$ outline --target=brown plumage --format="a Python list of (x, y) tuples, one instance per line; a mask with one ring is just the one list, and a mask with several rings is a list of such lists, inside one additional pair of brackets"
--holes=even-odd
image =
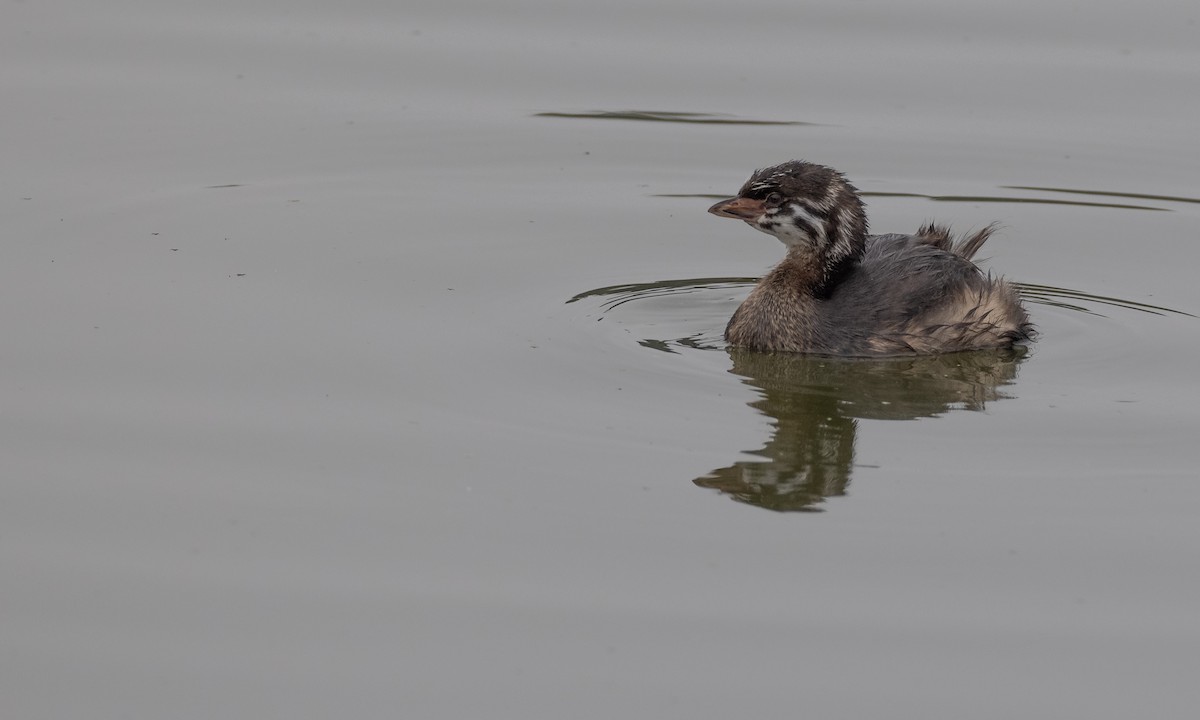
[(984, 274), (971, 260), (993, 232), (992, 226), (955, 242), (947, 228), (929, 223), (913, 234), (868, 235), (864, 208), (857, 191), (840, 173), (826, 167), (796, 160), (756, 171), (737, 195), (709, 208), (714, 214), (739, 219), (780, 239), (788, 248), (786, 258), (762, 279), (730, 319), (725, 338), (733, 345), (758, 350), (842, 356), (878, 356), (941, 353), (1009, 347), (1032, 339), (1034, 331), (1015, 288), (1007, 282)]

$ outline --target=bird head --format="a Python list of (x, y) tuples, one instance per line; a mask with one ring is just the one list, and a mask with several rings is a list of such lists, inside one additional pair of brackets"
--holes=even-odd
[(867, 225), (864, 207), (856, 189), (838, 172), (828, 167), (802, 161), (790, 161), (755, 171), (736, 196), (714, 204), (708, 211), (719, 216), (742, 220), (756, 229), (774, 236), (788, 248), (813, 257), (828, 273), (861, 256), (865, 247)]

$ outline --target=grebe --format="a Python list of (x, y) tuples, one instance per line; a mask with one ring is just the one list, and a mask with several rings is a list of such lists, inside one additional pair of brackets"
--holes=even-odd
[(868, 235), (864, 206), (855, 187), (832, 168), (801, 161), (792, 161), (755, 171), (736, 196), (716, 203), (709, 210), (712, 214), (740, 220), (779, 239), (787, 248), (786, 256), (756, 286), (730, 319), (724, 335), (731, 345), (762, 351), (806, 353), (835, 356), (877, 356), (926, 354), (1004, 348), (1033, 339), (1034, 331), (1016, 288), (1004, 280), (986, 275), (970, 260), (993, 232), (991, 226), (955, 243), (947, 228), (929, 223), (913, 234)]

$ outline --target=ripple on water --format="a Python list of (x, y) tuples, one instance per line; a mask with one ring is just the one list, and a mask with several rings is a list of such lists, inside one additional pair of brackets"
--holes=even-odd
[(578, 112), (536, 112), (533, 117), (593, 120), (618, 120), (644, 122), (661, 122), (695, 124), (724, 125), (793, 126), (816, 125), (808, 122), (788, 120), (770, 120), (745, 118), (727, 114), (721, 114), (690, 112), (637, 110), (595, 110)]
[[(723, 333), (726, 322), (741, 301), (758, 279), (751, 277), (707, 277), (612, 285), (582, 292), (569, 299), (567, 303), (591, 304), (599, 319), (618, 323), (631, 331), (643, 347), (666, 352), (677, 352), (684, 349), (717, 350), (726, 348)], [(1076, 290), (1039, 284), (1015, 282), (1027, 304), (1045, 306), (1104, 317), (1112, 308), (1146, 314), (1195, 316), (1180, 310)]]
[(641, 346), (671, 354), (682, 350), (718, 350), (726, 347), (723, 335), (725, 323), (757, 279), (745, 277), (717, 277), (713, 278), (695, 278), (615, 285), (593, 289), (573, 296), (567, 303), (590, 303), (599, 319), (616, 322), (632, 332)]

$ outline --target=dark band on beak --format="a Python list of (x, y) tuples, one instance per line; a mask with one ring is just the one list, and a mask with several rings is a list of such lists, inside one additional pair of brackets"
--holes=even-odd
[(744, 220), (752, 220), (763, 214), (766, 209), (764, 201), (741, 197), (734, 197), (720, 201), (708, 209), (710, 213), (723, 217)]

